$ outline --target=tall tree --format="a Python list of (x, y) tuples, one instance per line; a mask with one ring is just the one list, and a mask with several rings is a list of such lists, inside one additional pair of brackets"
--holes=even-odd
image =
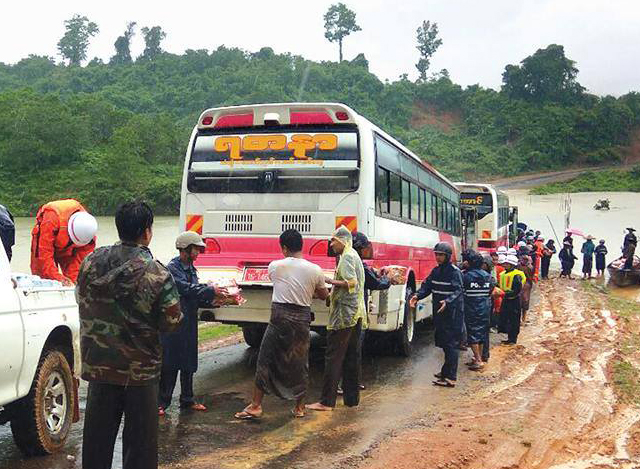
[(343, 58), (343, 39), (350, 34), (362, 30), (357, 24), (355, 13), (342, 3), (332, 4), (324, 16), (325, 26), (325, 37), (331, 42), (338, 42), (339, 46), (339, 61), (342, 62)]
[(152, 59), (160, 55), (163, 51), (160, 45), (161, 41), (166, 38), (166, 34), (159, 25), (151, 28), (143, 27), (141, 31), (144, 37), (145, 44), (145, 48), (141, 57), (144, 59)]
[(576, 80), (578, 72), (574, 61), (566, 57), (563, 46), (555, 44), (551, 44), (544, 49), (539, 49), (532, 55), (521, 61), (519, 65), (507, 65), (502, 76), (503, 82), (502, 91), (511, 97), (540, 103), (551, 102), (570, 103), (581, 97), (585, 89)]
[(129, 22), (123, 35), (118, 37), (114, 43), (116, 51), (115, 55), (110, 60), (110, 64), (124, 64), (131, 63), (132, 61), (130, 49), (131, 40), (135, 33), (134, 30), (137, 22)]
[(69, 65), (80, 65), (83, 60), (85, 60), (90, 38), (99, 32), (97, 24), (89, 21), (87, 17), (76, 14), (70, 19), (64, 22), (66, 31), (64, 35), (57, 44), (59, 51), (63, 58), (69, 60)]
[(420, 58), (416, 65), (416, 67), (420, 74), (420, 80), (426, 80), (427, 76), (427, 71), (430, 65), (430, 61), (431, 57), (442, 44), (442, 40), (438, 36), (438, 26), (435, 22), (432, 24), (428, 21), (423, 21), (422, 25), (418, 27), (416, 32), (417, 36), (417, 48), (420, 54)]

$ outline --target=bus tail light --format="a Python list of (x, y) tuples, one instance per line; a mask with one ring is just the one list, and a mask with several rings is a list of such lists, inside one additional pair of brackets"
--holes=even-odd
[(252, 127), (254, 120), (254, 113), (247, 113), (245, 114), (225, 115), (220, 117), (216, 122), (215, 125), (216, 128), (225, 127)]
[(212, 124), (213, 120), (213, 117), (211, 116), (205, 116), (202, 120), (202, 125), (203, 125), (207, 126)]
[(333, 121), (329, 114), (325, 112), (299, 112), (292, 111), (290, 114), (290, 124), (333, 124)]
[(489, 230), (483, 230), (482, 233), (482, 238), (485, 239), (490, 239), (491, 237), (491, 231)]
[(321, 241), (317, 241), (311, 248), (310, 251), (310, 255), (314, 256), (327, 257), (328, 255), (328, 240), (319, 240)]
[(341, 121), (345, 121), (349, 119), (349, 117), (347, 113), (343, 111), (339, 111), (335, 113), (337, 119)]
[(206, 254), (219, 254), (221, 250), (219, 243), (214, 239), (208, 237), (205, 241), (206, 246), (205, 251)]

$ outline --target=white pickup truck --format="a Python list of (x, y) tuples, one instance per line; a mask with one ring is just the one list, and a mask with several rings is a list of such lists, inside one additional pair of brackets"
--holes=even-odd
[(69, 433), (71, 424), (79, 419), (78, 400), (78, 380), (76, 376), (80, 368), (79, 341), (79, 316), (73, 288), (54, 286), (19, 285), (12, 277), (8, 260), (0, 244), (0, 424), (10, 423), (15, 442), (24, 454), (29, 456), (52, 453), (62, 448)]

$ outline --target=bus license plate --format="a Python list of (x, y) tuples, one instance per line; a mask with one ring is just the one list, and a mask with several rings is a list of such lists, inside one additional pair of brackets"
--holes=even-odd
[(270, 283), (268, 272), (268, 268), (266, 267), (255, 268), (245, 268), (243, 278), (243, 282), (264, 283)]

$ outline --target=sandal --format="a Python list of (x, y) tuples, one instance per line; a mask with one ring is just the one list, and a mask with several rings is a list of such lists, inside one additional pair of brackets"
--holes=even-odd
[(197, 411), (206, 411), (207, 409), (207, 407), (200, 403), (195, 403), (188, 407), (192, 410)]
[(158, 409), (158, 414), (160, 417), (165, 416), (166, 413), (164, 408), (160, 407)]
[(303, 418), (305, 415), (304, 411), (301, 410), (299, 411), (295, 409), (292, 409), (291, 412), (294, 418)]
[(260, 419), (262, 415), (262, 410), (258, 413), (253, 413), (248, 411), (249, 407), (248, 405), (243, 411), (239, 412), (234, 415), (234, 418), (241, 420), (256, 420)]
[(440, 373), (435, 373), (433, 376), (439, 380), (442, 379), (442, 374)]
[(450, 388), (454, 388), (455, 386), (455, 382), (450, 381), (452, 380), (444, 379), (439, 379), (441, 380), (433, 381), (433, 385)]

